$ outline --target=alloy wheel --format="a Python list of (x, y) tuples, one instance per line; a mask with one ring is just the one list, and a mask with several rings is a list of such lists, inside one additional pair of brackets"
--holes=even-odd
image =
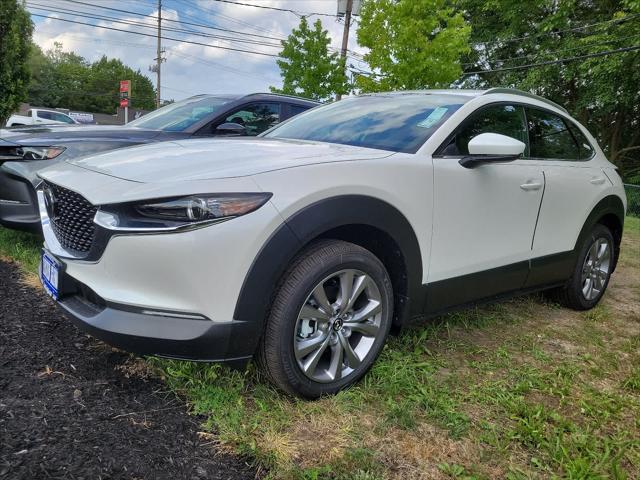
[(590, 301), (598, 297), (604, 290), (610, 269), (611, 261), (611, 246), (608, 240), (604, 238), (597, 238), (593, 243), (589, 249), (583, 264), (581, 280), (582, 288), (582, 293), (585, 299)]
[(385, 334), (381, 326), (383, 304), (380, 290), (370, 276), (361, 271), (353, 269), (344, 269), (329, 275), (316, 285), (307, 297), (298, 315), (294, 333), (294, 352), (297, 363), (303, 374), (316, 382), (325, 383), (335, 382), (349, 375), (360, 366), (371, 350), (377, 338)]

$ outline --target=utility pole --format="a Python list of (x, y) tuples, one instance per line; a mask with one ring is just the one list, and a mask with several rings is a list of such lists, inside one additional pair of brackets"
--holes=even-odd
[(157, 30), (157, 56), (156, 60), (157, 76), (157, 85), (156, 104), (156, 108), (160, 108), (161, 98), (161, 65), (162, 61), (161, 40), (161, 22), (162, 18), (161, 14), (162, 6), (162, 0), (158, 0), (158, 7)]
[[(350, 27), (352, 10), (353, 6), (353, 0), (347, 0), (346, 10), (344, 18), (344, 26), (342, 42), (341, 53), (341, 59), (345, 65), (345, 74), (346, 72), (346, 57), (348, 44), (348, 40)], [(339, 92), (336, 96), (336, 101), (340, 101), (342, 96)]]

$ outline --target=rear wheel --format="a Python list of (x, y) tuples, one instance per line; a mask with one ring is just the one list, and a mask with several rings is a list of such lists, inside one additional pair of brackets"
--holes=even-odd
[(607, 288), (612, 271), (616, 254), (614, 240), (610, 230), (605, 226), (598, 223), (584, 242), (577, 260), (573, 275), (566, 287), (558, 289), (554, 292), (557, 300), (565, 306), (578, 310), (586, 310), (592, 308), (599, 302)]
[(276, 295), (258, 353), (258, 363), (273, 383), (287, 393), (308, 398), (316, 398), (322, 395), (335, 393), (359, 380), (372, 365), (384, 345), (391, 325), (393, 302), (391, 282), (383, 264), (370, 252), (356, 245), (342, 241), (329, 240), (317, 243), (305, 251), (295, 260), (286, 273)]

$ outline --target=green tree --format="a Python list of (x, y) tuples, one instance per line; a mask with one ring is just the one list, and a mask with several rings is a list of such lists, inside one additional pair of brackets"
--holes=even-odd
[(345, 72), (344, 63), (337, 53), (329, 54), (328, 48), (330, 44), (328, 31), (323, 29), (321, 21), (317, 20), (311, 29), (306, 18), (302, 17), (298, 29), (294, 29), (287, 39), (282, 42), (283, 48), (279, 55), (277, 63), (280, 68), (283, 82), (282, 88), (270, 87), (272, 92), (301, 96), (318, 100), (327, 100), (337, 93), (345, 94), (350, 90)]
[(82, 57), (72, 52), (65, 52), (61, 43), (55, 43), (53, 48), (44, 53), (38, 46), (33, 45), (32, 52), (29, 61), (32, 73), (32, 78), (29, 88), (29, 104), (53, 108), (81, 109), (78, 106), (83, 104), (86, 93), (85, 87), (89, 71), (89, 63)]
[(132, 103), (133, 107), (151, 110), (155, 108), (155, 90), (151, 81), (138, 70), (134, 70), (124, 64), (118, 59), (109, 59), (105, 56), (92, 64), (82, 57), (72, 52), (64, 52), (62, 44), (56, 43), (53, 48), (44, 52), (34, 44), (29, 61), (33, 75), (29, 90), (29, 102), (34, 105), (55, 108), (65, 108), (104, 113), (114, 113), (119, 105), (119, 80), (132, 80)]
[(456, 5), (473, 25), (471, 41), (473, 48), (466, 60), (466, 71), (499, 70), (466, 77), (462, 84), (472, 87), (506, 86), (518, 88), (542, 95), (562, 105), (593, 133), (611, 160), (618, 165), (627, 179), (640, 175), (640, 54), (638, 50), (529, 67), (527, 65), (600, 53), (640, 44), (640, 0), (611, 0), (595, 2), (588, 0), (539, 0), (528, 2), (512, 0), (457, 0)]
[(364, 58), (375, 73), (371, 76), (357, 76), (357, 84), (363, 91), (375, 91), (447, 87), (462, 74), (460, 58), (470, 50), (468, 41), (471, 29), (462, 15), (449, 6), (445, 0), (367, 0), (363, 3), (357, 37), (360, 45), (369, 49)]
[(131, 102), (133, 107), (148, 110), (155, 110), (155, 89), (150, 79), (143, 75), (139, 70), (135, 70), (125, 65), (118, 59), (109, 59), (105, 56), (91, 65), (86, 87), (87, 91), (93, 94), (86, 101), (90, 111), (105, 112), (114, 111), (119, 102), (119, 80), (131, 80), (132, 93)]
[(22, 1), (12, 0), (0, 0), (0, 125), (4, 125), (6, 120), (19, 106), (20, 102), (27, 97), (27, 88), (30, 78), (30, 73), (27, 63), (30, 48), (33, 26), (28, 13), (25, 9)]

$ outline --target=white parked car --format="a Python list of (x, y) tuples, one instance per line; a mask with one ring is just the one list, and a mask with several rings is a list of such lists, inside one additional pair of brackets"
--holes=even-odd
[(78, 122), (68, 115), (54, 110), (38, 109), (34, 109), (27, 110), (26, 115), (19, 115), (15, 114), (10, 116), (6, 124), (7, 127), (48, 124), (78, 124)]
[(38, 192), (46, 243), (40, 272), (45, 287), (81, 328), (114, 345), (138, 353), (189, 359), (242, 363), (254, 357), (276, 385), (287, 392), (309, 398), (336, 392), (361, 378), (378, 356), (392, 327), (400, 327), (417, 315), (435, 315), (460, 306), (535, 290), (554, 289), (559, 300), (573, 309), (589, 309), (600, 301), (618, 260), (626, 203), (621, 180), (589, 132), (559, 106), (541, 98), (513, 90), (493, 89), (485, 91), (429, 91), (363, 95), (312, 109), (272, 129), (261, 138), (184, 140), (129, 148), (58, 164), (41, 172), (44, 187)]

